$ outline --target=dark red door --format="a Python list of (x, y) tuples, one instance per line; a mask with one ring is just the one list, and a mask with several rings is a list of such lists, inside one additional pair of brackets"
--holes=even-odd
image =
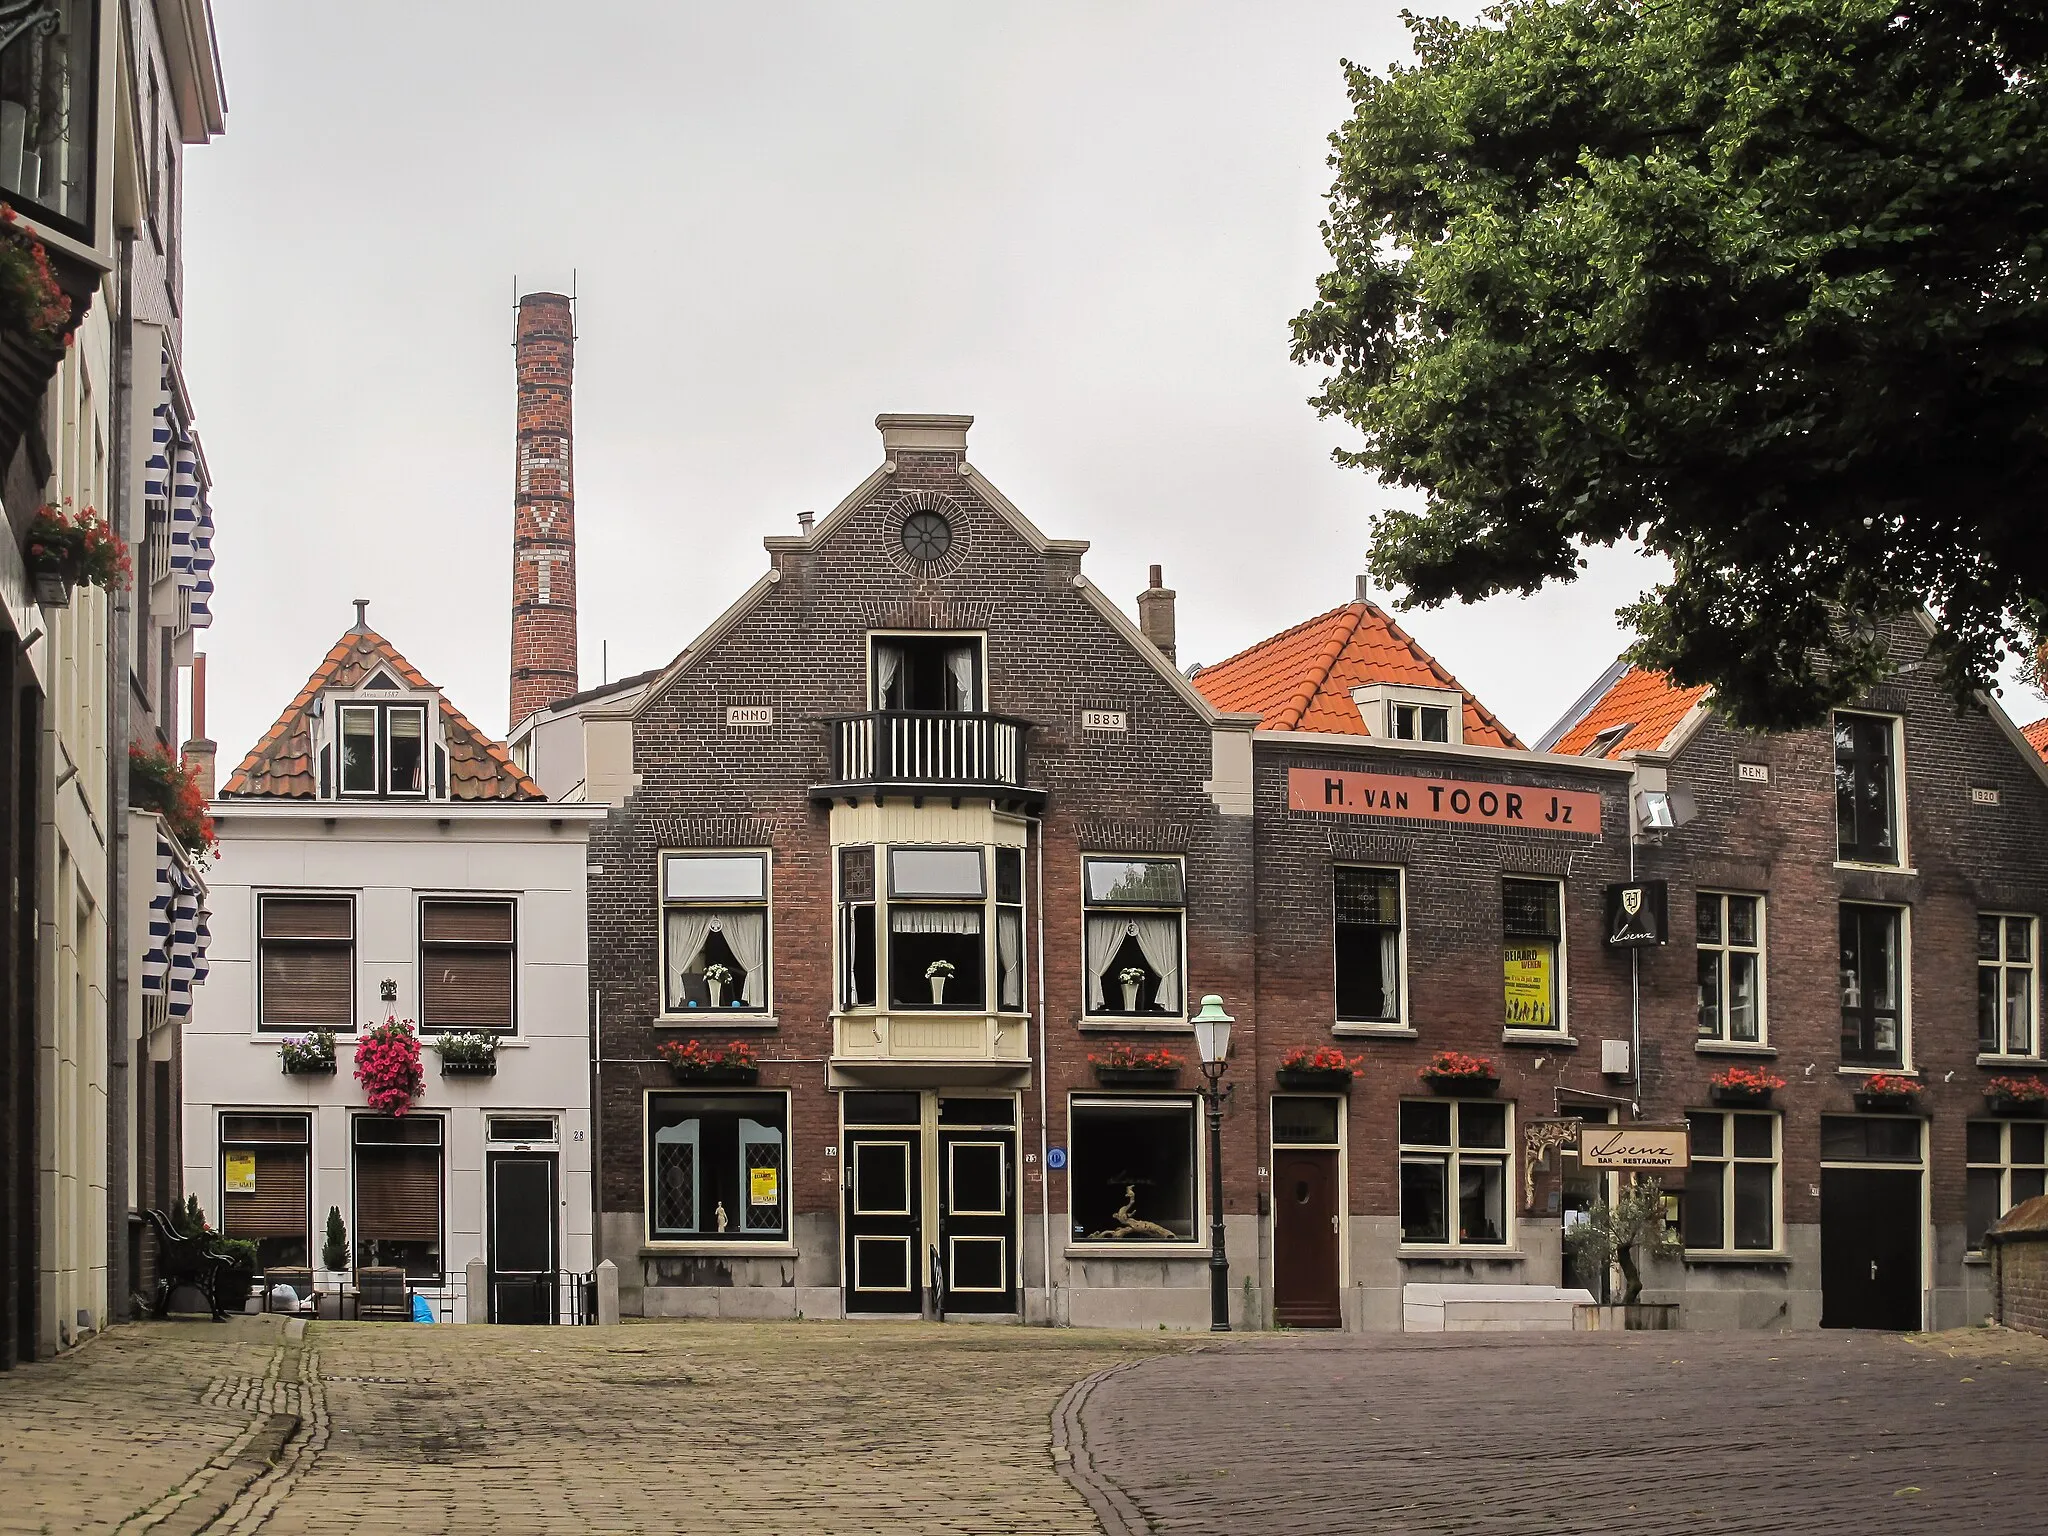
[(1338, 1272), (1338, 1154), (1334, 1149), (1282, 1149), (1275, 1149), (1272, 1187), (1275, 1218), (1275, 1314), (1278, 1324), (1299, 1327), (1338, 1327), (1342, 1324)]

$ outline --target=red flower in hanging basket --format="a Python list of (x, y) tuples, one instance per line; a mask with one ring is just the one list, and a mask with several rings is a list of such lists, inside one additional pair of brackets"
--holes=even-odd
[(754, 1068), (758, 1061), (754, 1046), (742, 1041), (732, 1041), (720, 1049), (714, 1049), (693, 1038), (686, 1042), (664, 1041), (656, 1049), (673, 1067), (688, 1071), (704, 1071), (722, 1068)]
[(1712, 1077), (1709, 1082), (1713, 1088), (1730, 1092), (1761, 1094), (1770, 1093), (1786, 1087), (1786, 1080), (1764, 1070), (1731, 1065), (1727, 1070)]
[(1878, 1073), (1865, 1078), (1860, 1091), (1875, 1097), (1918, 1100), (1923, 1092), (1923, 1086), (1915, 1079), (1890, 1074)]
[(1183, 1066), (1183, 1057), (1163, 1047), (1141, 1052), (1126, 1042), (1111, 1042), (1101, 1054), (1091, 1053), (1086, 1058), (1092, 1067), (1116, 1070), (1177, 1070)]
[(1417, 1074), (1423, 1080), (1438, 1079), (1486, 1079), (1496, 1076), (1492, 1059), (1454, 1051), (1442, 1051), (1433, 1056)]
[(1290, 1071), (1323, 1072), (1349, 1077), (1365, 1065), (1365, 1057), (1349, 1058), (1331, 1045), (1316, 1048), (1300, 1047), (1284, 1056), (1280, 1064), (1281, 1070)]
[(1986, 1084), (1986, 1094), (1992, 1097), (2002, 1098), (2018, 1103), (2035, 1103), (2048, 1102), (2048, 1085), (2044, 1085), (2038, 1078), (2019, 1078), (2007, 1076), (1992, 1077)]
[(424, 1078), (420, 1045), (411, 1020), (400, 1021), (389, 1015), (385, 1022), (363, 1032), (355, 1046), (356, 1057), (355, 1078), (363, 1084), (371, 1108), (381, 1114), (402, 1116), (423, 1090)]

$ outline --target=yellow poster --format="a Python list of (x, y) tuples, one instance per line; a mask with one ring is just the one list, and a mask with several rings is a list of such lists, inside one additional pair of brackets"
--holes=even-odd
[(750, 1204), (756, 1206), (776, 1206), (779, 1200), (778, 1169), (772, 1166), (753, 1168), (749, 1170), (749, 1184)]
[(1546, 945), (1516, 946), (1504, 947), (1505, 1023), (1511, 1028), (1550, 1028), (1555, 1026), (1553, 1007), (1553, 951)]
[(225, 1167), (224, 1190), (227, 1194), (256, 1194), (256, 1157), (254, 1152), (230, 1152), (225, 1153)]

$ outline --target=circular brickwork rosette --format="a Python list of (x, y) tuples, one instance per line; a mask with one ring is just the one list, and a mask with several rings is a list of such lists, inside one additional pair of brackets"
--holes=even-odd
[(891, 508), (888, 516), (886, 547), (889, 560), (899, 568), (922, 579), (943, 577), (958, 569), (965, 559), (965, 509), (951, 498), (933, 490), (915, 489), (906, 491)]

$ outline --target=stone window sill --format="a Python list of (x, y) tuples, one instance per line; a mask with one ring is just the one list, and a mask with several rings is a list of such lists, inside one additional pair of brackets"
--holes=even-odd
[(1977, 1065), (1996, 1068), (2027, 1068), (2038, 1069), (2048, 1064), (2048, 1060), (2038, 1056), (2034, 1056), (1982, 1053), (1975, 1058)]
[(1765, 1251), (1725, 1253), (1686, 1251), (1682, 1261), (1689, 1266), (1788, 1267), (1795, 1261), (1790, 1254), (1780, 1251)]
[(1509, 1045), (1530, 1046), (1546, 1046), (1564, 1048), (1576, 1048), (1578, 1042), (1576, 1038), (1555, 1030), (1536, 1030), (1507, 1028), (1502, 1031), (1502, 1042)]
[(651, 1243), (642, 1246), (637, 1253), (640, 1258), (721, 1257), (794, 1258), (799, 1256), (799, 1249), (791, 1243), (706, 1241), (699, 1242)]
[(1419, 1032), (1414, 1028), (1391, 1024), (1376, 1024), (1353, 1022), (1338, 1022), (1333, 1027), (1333, 1033), (1339, 1036), (1353, 1038), (1375, 1038), (1395, 1040), (1411, 1040), (1419, 1038)]
[(1433, 1247), (1402, 1247), (1397, 1250), (1397, 1260), (1406, 1263), (1453, 1263), (1477, 1260), (1493, 1262), (1521, 1262), (1526, 1256), (1522, 1249), (1474, 1244), (1472, 1245)]
[(1184, 1018), (1159, 1016), (1155, 1017), (1133, 1015), (1129, 1016), (1086, 1016), (1080, 1019), (1078, 1026), (1082, 1031), (1107, 1033), (1122, 1032), (1141, 1033), (1148, 1032), (1171, 1033), (1189, 1031), (1189, 1026)]
[(664, 1030), (693, 1030), (769, 1029), (778, 1028), (781, 1022), (776, 1015), (703, 1010), (657, 1016), (651, 1021), (654, 1028)]
[(1088, 1259), (1117, 1258), (1205, 1260), (1211, 1255), (1207, 1244), (1163, 1243), (1070, 1243), (1063, 1252), (1067, 1259)]
[(1922, 1073), (1916, 1068), (1897, 1066), (1865, 1065), (1841, 1065), (1836, 1068), (1837, 1076), (1864, 1077), (1879, 1075), (1918, 1079)]
[(1694, 1048), (1697, 1053), (1709, 1055), (1733, 1055), (1775, 1058), (1780, 1054), (1777, 1047), (1764, 1043), (1701, 1040), (1695, 1042)]

